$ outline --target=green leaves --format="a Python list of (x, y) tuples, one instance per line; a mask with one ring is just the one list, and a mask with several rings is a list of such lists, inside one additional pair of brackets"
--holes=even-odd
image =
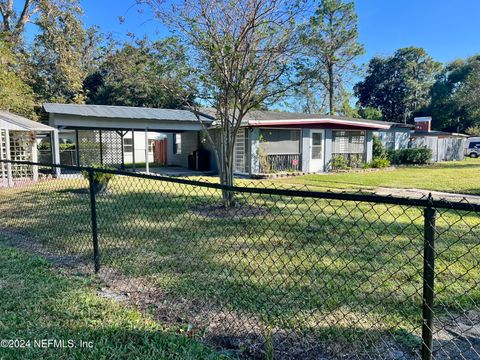
[(127, 44), (106, 57), (98, 69), (87, 77), (84, 83), (84, 88), (87, 94), (87, 102), (95, 104), (171, 108), (178, 108), (184, 105), (185, 101), (192, 100), (188, 92), (194, 92), (194, 87), (190, 80), (192, 69), (188, 66), (186, 50), (179, 42), (178, 38), (171, 37), (154, 42), (146, 40), (140, 40), (133, 44)]
[(359, 100), (359, 104), (364, 107), (371, 107), (379, 109), (383, 115), (383, 120), (399, 122), (410, 120), (414, 112), (422, 109), (428, 105), (430, 97), (430, 89), (435, 79), (436, 74), (441, 70), (441, 64), (435, 61), (421, 48), (410, 47), (397, 50), (394, 55), (386, 58), (376, 57), (369, 61), (366, 78), (355, 86), (355, 94)]
[(35, 118), (34, 107), (35, 104), (33, 91), (17, 73), (19, 72), (17, 60), (12, 55), (10, 45), (0, 40), (0, 109), (7, 110), (20, 115), (30, 118)]

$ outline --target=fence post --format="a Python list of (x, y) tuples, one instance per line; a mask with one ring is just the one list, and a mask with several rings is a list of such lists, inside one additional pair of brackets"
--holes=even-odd
[(96, 205), (96, 199), (94, 181), (94, 169), (88, 169), (89, 186), (90, 198), (91, 211), (92, 233), (93, 249), (94, 259), (94, 263), (95, 273), (98, 273), (100, 269), (100, 258), (98, 240), (97, 216)]
[(435, 232), (436, 210), (433, 206), (431, 193), (428, 199), (429, 204), (424, 210), (424, 258), (423, 281), (423, 315), (422, 338), (422, 360), (432, 360), (433, 332), (433, 313), (434, 291), (434, 280), (435, 274), (434, 270), (435, 256)]

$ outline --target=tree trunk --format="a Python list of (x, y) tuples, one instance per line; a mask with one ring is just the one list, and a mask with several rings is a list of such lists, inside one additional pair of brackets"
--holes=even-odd
[(329, 84), (328, 84), (329, 104), (329, 113), (330, 115), (334, 115), (335, 110), (334, 99), (334, 90), (335, 92), (334, 86), (334, 82), (333, 65), (329, 63), (328, 68), (328, 80)]

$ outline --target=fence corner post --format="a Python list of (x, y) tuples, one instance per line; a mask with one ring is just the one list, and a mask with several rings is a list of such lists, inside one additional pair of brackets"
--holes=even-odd
[(93, 249), (94, 261), (94, 265), (95, 273), (98, 273), (100, 269), (100, 259), (98, 239), (97, 215), (96, 204), (96, 198), (94, 180), (94, 169), (88, 169), (89, 188), (90, 198), (91, 212), (92, 234)]
[(435, 258), (435, 250), (436, 210), (433, 206), (433, 199), (430, 193), (427, 202), (427, 206), (424, 210), (424, 254), (423, 277), (423, 306), (422, 345), (422, 360), (432, 360), (433, 344), (433, 322), (434, 286), (435, 270), (434, 272)]

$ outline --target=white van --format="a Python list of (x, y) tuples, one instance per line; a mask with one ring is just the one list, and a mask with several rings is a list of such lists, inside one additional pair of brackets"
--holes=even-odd
[(466, 143), (465, 154), (466, 156), (470, 156), (472, 158), (476, 158), (480, 156), (480, 137), (471, 137), (467, 139)]

